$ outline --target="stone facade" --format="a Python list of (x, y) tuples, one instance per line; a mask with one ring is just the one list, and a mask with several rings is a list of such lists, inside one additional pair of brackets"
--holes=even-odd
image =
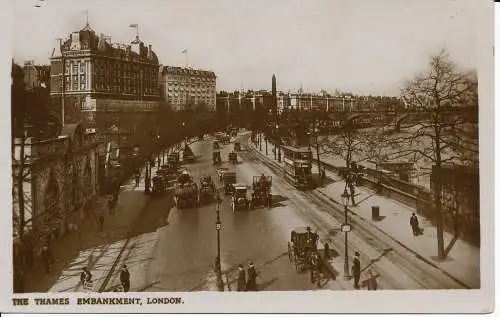
[(185, 68), (170, 66), (164, 66), (160, 71), (160, 87), (161, 95), (164, 101), (171, 105), (174, 111), (186, 110), (189, 107), (195, 107), (200, 104), (204, 104), (209, 111), (215, 111), (216, 105), (216, 76), (214, 72), (210, 71), (189, 68)]
[(100, 132), (96, 124), (97, 117), (104, 117), (108, 115), (107, 109), (109, 104), (114, 104), (118, 101), (124, 103), (124, 107), (133, 109), (138, 112), (143, 111), (145, 104), (152, 103), (158, 108), (160, 99), (158, 77), (159, 61), (150, 44), (148, 48), (137, 38), (128, 45), (112, 44), (108, 38), (102, 34), (98, 37), (88, 24), (86, 27), (79, 31), (71, 33), (69, 39), (57, 44), (51, 58), (51, 96), (54, 110), (60, 113), (64, 101), (64, 123), (71, 123), (83, 122), (87, 130)]
[[(39, 244), (48, 242), (63, 235), (69, 230), (77, 228), (84, 214), (84, 207), (98, 194), (98, 144), (95, 133), (85, 133), (81, 124), (72, 124), (64, 127), (59, 138), (40, 141), (28, 140), (25, 145), (25, 157), (23, 186), (24, 196), (24, 216), (25, 220), (24, 235), (32, 235), (35, 249)], [(15, 238), (19, 237), (20, 223), (19, 199), (17, 185), (20, 180), (18, 176), (19, 166), (20, 141), (16, 139), (14, 149), (16, 159), (13, 164), (13, 204), (14, 232)]]

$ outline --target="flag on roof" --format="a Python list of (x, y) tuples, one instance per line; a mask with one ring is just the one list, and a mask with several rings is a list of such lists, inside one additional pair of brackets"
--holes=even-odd
[(129, 27), (132, 28), (137, 28), (138, 26), (138, 24), (130, 24)]
[(181, 54), (186, 54), (187, 53), (187, 49), (183, 49), (185, 50), (182, 50)]

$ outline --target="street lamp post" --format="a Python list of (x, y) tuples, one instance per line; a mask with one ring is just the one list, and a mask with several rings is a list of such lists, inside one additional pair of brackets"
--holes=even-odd
[(259, 151), (262, 151), (262, 134), (259, 128), (258, 139), (259, 147)]
[(315, 137), (317, 160), (318, 172), (320, 184), (321, 187), (323, 185), (323, 181), (321, 169), (321, 164), (319, 152), (319, 144), (318, 140), (319, 134), (319, 129), (316, 122), (314, 126), (314, 133)]
[[(265, 142), (265, 151), (267, 157), (268, 154), (268, 137), (267, 133), (264, 134)], [(267, 126), (266, 128), (266, 133), (267, 131)]]
[(276, 123), (276, 127), (275, 125), (276, 131), (276, 142), (277, 150), (278, 162), (281, 162), (281, 150), (280, 146), (281, 140), (279, 126), (280, 125)]
[(150, 158), (149, 155), (146, 159), (145, 180), (145, 186), (144, 193), (146, 194), (150, 194), (151, 177), (150, 173), (151, 174)]
[(346, 188), (344, 191), (342, 195), (341, 194), (343, 204), (344, 206), (344, 223), (342, 226), (341, 231), (344, 232), (345, 236), (344, 246), (345, 250), (344, 261), (344, 279), (348, 280), (350, 277), (349, 269), (348, 250), (348, 234), (351, 230), (350, 224), (348, 224), (348, 211), (349, 195)]
[(221, 222), (220, 217), (220, 207), (222, 200), (218, 192), (217, 197), (217, 206), (216, 211), (217, 217), (216, 221), (217, 241), (217, 251), (216, 264), (215, 262), (216, 267), (217, 283), (219, 291), (223, 291), (222, 273), (221, 270), (221, 262), (220, 241)]

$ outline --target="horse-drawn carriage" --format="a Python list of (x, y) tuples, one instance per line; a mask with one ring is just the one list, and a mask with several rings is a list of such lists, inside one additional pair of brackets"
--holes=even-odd
[(206, 201), (210, 202), (213, 200), (215, 192), (215, 186), (212, 180), (211, 176), (203, 176), (200, 178), (199, 195), (199, 203), (206, 202)]
[(253, 190), (252, 194), (251, 207), (262, 206), (266, 206), (270, 208), (272, 205), (272, 196), (271, 192), (272, 178), (271, 176), (260, 175), (262, 176), (254, 176), (253, 179), (252, 190)]
[(321, 259), (318, 252), (317, 246), (319, 239), (318, 233), (312, 232), (310, 226), (305, 228), (300, 228), (294, 229), (291, 233), (291, 238), (288, 244), (288, 253), (290, 262), (294, 264), (297, 272), (303, 272), (309, 270), (311, 273), (311, 282), (317, 281), (319, 284), (319, 276), (321, 263)]
[(231, 204), (233, 212), (233, 213), (237, 211), (238, 210), (245, 209), (249, 209), (250, 207), (250, 201), (247, 196), (247, 186), (242, 184), (234, 184), (234, 190), (232, 196), (232, 200)]
[(223, 180), (224, 189), (224, 193), (225, 195), (232, 194), (234, 191), (234, 184), (236, 184), (236, 174), (237, 173), (233, 172), (225, 171), (222, 178)]
[(230, 152), (228, 157), (228, 161), (232, 164), (237, 164), (238, 160), (237, 159), (237, 153), (235, 152)]

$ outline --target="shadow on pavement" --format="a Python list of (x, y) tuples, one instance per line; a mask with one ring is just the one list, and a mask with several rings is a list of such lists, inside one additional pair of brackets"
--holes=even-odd
[(276, 282), (279, 279), (276, 277), (271, 279), (258, 284), (257, 285), (257, 289), (258, 291), (262, 291), (264, 290)]

